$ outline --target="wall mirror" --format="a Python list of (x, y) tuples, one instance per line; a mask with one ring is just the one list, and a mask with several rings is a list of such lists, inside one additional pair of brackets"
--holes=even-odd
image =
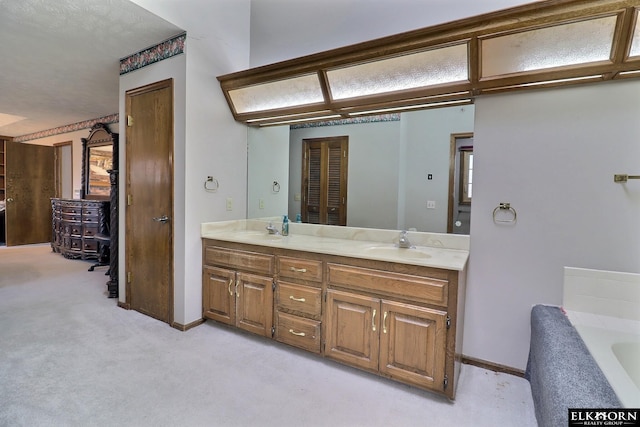
[[(473, 137), (475, 106), (465, 105), (365, 118), (355, 121), (342, 121), (294, 126), (287, 125), (248, 129), (248, 165), (247, 218), (273, 217), (288, 214), (292, 219), (301, 212), (302, 172), (302, 140), (307, 139), (341, 136), (348, 136), (349, 149), (348, 154), (347, 225), (354, 227), (393, 229), (414, 229), (427, 232), (468, 234), (471, 205), (460, 206), (456, 203), (450, 208), (450, 179), (454, 180), (454, 193), (460, 187), (456, 179), (459, 165), (457, 161), (459, 146), (473, 146)], [(274, 180), (282, 184), (282, 190), (275, 194), (270, 187)]]
[(82, 191), (81, 198), (85, 199), (106, 200), (110, 200), (110, 192), (111, 188), (109, 171), (113, 169), (117, 156), (117, 134), (112, 133), (105, 124), (99, 123), (92, 127), (88, 138), (82, 138), (83, 148), (83, 158)]

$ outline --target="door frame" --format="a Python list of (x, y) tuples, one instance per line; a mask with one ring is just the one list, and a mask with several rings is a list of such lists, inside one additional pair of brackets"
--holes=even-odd
[(447, 229), (447, 233), (453, 233), (453, 228), (455, 215), (454, 208), (456, 186), (455, 188), (456, 164), (456, 153), (457, 155), (456, 144), (458, 139), (473, 138), (475, 134), (472, 132), (467, 132), (463, 133), (454, 133), (450, 135), (450, 145), (449, 168), (448, 202)]
[[(169, 167), (171, 174), (171, 187), (169, 195), (171, 199), (171, 211), (169, 252), (168, 297), (168, 310), (166, 322), (172, 327), (176, 327), (174, 315), (175, 269), (174, 271), (175, 254), (174, 251), (174, 229), (173, 221), (175, 217), (175, 177), (174, 177), (175, 123), (172, 122), (171, 146), (169, 152)], [(131, 294), (130, 283), (127, 277), (129, 258), (127, 254), (128, 244), (126, 237), (128, 233), (130, 218), (129, 220), (128, 200), (129, 188), (128, 188), (130, 164), (130, 141), (128, 137), (129, 132), (125, 132), (125, 189), (124, 193), (125, 203), (120, 205), (125, 207), (124, 248), (124, 264), (125, 302), (119, 304), (122, 308), (131, 309)], [(173, 79), (169, 78), (125, 91), (125, 129), (129, 130), (129, 118), (131, 111), (131, 98), (160, 89), (171, 88), (171, 120), (174, 121), (174, 88)]]
[[(56, 198), (64, 198), (64, 195), (62, 194), (63, 182), (66, 178), (70, 181), (71, 195), (69, 198), (73, 198), (73, 141), (64, 141), (66, 142), (55, 143), (53, 144), (54, 150), (54, 175)], [(62, 177), (62, 149), (68, 145), (70, 149), (70, 156), (71, 160), (69, 168), (69, 177)]]

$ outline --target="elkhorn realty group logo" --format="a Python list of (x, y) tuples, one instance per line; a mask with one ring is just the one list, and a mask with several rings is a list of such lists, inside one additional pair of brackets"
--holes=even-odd
[(626, 408), (606, 409), (599, 408), (589, 409), (578, 409), (568, 408), (568, 427), (579, 426), (640, 426), (640, 409), (637, 408), (633, 409)]

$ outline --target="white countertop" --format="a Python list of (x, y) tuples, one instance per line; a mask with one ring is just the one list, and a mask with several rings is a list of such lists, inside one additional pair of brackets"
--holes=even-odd
[[(211, 239), (332, 255), (376, 260), (461, 271), (465, 268), (469, 255), (469, 236), (438, 233), (408, 232), (407, 236), (414, 247), (410, 249), (398, 248), (396, 245), (401, 231), (294, 223), (289, 223), (289, 236), (271, 235), (265, 230), (271, 219), (256, 219), (201, 223), (201, 237)], [(272, 218), (272, 223), (280, 231), (281, 225), (278, 218)]]

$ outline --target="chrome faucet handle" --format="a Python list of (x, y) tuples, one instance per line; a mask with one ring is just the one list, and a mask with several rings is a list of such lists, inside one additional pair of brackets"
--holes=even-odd
[(404, 230), (400, 232), (400, 234), (398, 244), (399, 249), (400, 248), (411, 248), (413, 247), (407, 236), (407, 232), (408, 231)]

